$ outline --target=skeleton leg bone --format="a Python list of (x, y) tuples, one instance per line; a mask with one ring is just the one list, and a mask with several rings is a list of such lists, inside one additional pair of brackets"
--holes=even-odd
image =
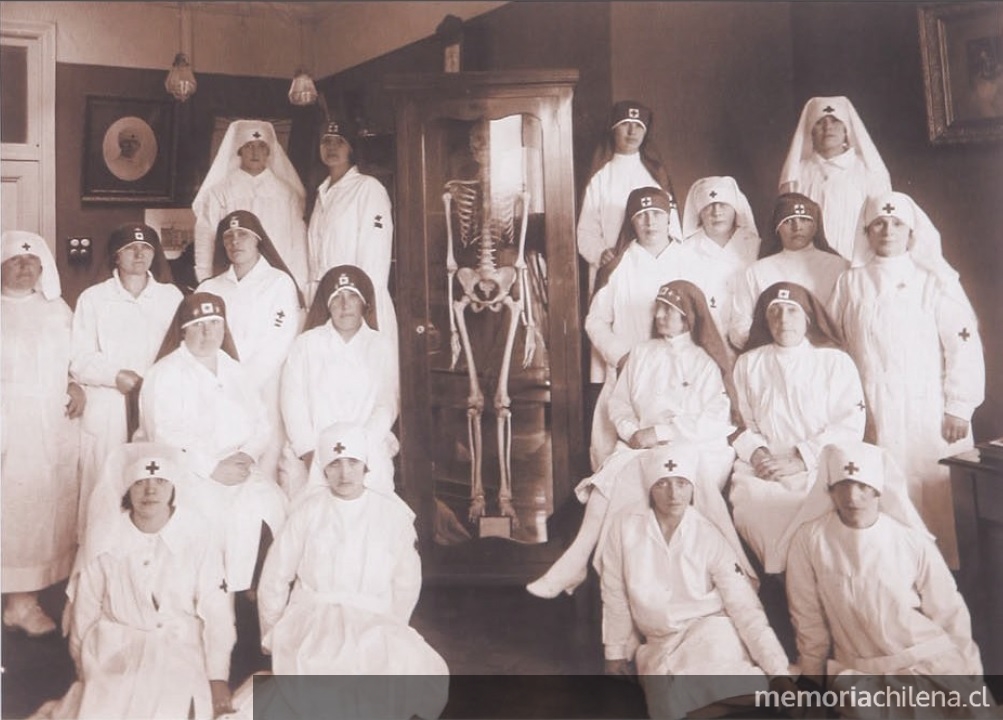
[(516, 524), (516, 515), (512, 502), (511, 467), (511, 398), (508, 392), (508, 385), (515, 337), (520, 321), (523, 300), (516, 301), (510, 295), (505, 298), (504, 303), (509, 312), (509, 325), (494, 403), (497, 418), (498, 446), (500, 470), (499, 505), (501, 515), (513, 518), (513, 524)]
[(468, 514), (469, 521), (473, 522), (484, 515), (486, 508), (482, 478), (483, 445), (481, 422), (484, 406), (484, 396), (477, 378), (477, 372), (465, 318), (465, 311), (472, 301), (466, 296), (454, 304), (457, 327), (468, 367), (469, 393), (467, 400), (468, 436), (471, 458), (471, 503)]

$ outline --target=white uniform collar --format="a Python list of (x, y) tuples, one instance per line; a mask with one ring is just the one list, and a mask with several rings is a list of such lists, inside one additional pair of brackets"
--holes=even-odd
[(134, 296), (125, 288), (120, 276), (119, 270), (117, 267), (112, 270), (112, 275), (117, 292), (130, 300), (137, 300), (148, 294), (152, 284), (156, 282), (151, 272), (147, 271), (148, 282), (138, 296)]
[(790, 250), (784, 247), (779, 254), (794, 258), (802, 258), (812, 254), (813, 251), (820, 251), (812, 242), (803, 248), (796, 250)]
[(343, 185), (361, 174), (358, 169), (357, 165), (354, 165), (336, 182), (332, 184), (330, 176), (324, 180), (320, 187), (321, 194), (325, 193), (329, 190)]
[(691, 332), (688, 331), (673, 337), (664, 337), (660, 338), (672, 351), (679, 352), (689, 348), (695, 346), (695, 342), (693, 341)]
[(346, 347), (355, 347), (360, 343), (360, 339), (370, 334), (377, 332), (370, 328), (364, 319), (358, 331), (347, 342), (334, 326), (332, 321), (329, 318), (323, 327), (327, 328), (332, 341), (341, 346)]
[(228, 265), (227, 269), (223, 274), (226, 279), (236, 284), (253, 284), (254, 281), (264, 275), (271, 266), (264, 255), (259, 255), (258, 260), (248, 273), (242, 278), (238, 280), (232, 263)]
[(817, 153), (813, 153), (813, 157), (814, 161), (821, 165), (833, 165), (843, 169), (849, 169), (855, 163), (856, 155), (852, 148), (830, 158), (825, 158)]
[(815, 347), (809, 342), (806, 334), (798, 345), (792, 346), (782, 346), (773, 341), (771, 344), (779, 355), (785, 356), (789, 356), (797, 354), (803, 354), (809, 351)]

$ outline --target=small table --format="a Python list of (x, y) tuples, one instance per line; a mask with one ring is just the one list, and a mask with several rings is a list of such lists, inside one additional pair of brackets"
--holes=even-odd
[(950, 468), (953, 501), (960, 562), (958, 577), (959, 588), (971, 611), (973, 636), (981, 651), (985, 675), (1003, 674), (1003, 456), (978, 448), (939, 461)]

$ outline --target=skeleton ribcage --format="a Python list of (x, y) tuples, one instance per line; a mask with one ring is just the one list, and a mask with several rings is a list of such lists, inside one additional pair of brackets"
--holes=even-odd
[(453, 227), (454, 238), (465, 248), (480, 240), (483, 210), (483, 195), (480, 181), (451, 180), (445, 184), (445, 189), (451, 196), (451, 217), (446, 219)]
[(484, 222), (485, 214), (488, 219), (487, 233), (493, 245), (512, 244), (516, 241), (516, 209), (518, 194), (511, 193), (504, 197), (492, 195), (490, 207), (485, 207), (482, 182), (475, 180), (450, 180), (445, 185), (445, 189), (452, 197), (451, 222), (455, 238), (464, 249), (480, 241), (485, 234)]

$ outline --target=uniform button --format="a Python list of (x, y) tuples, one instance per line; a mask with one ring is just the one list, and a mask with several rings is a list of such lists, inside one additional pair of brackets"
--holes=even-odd
[(162, 628), (163, 626), (163, 624), (161, 623), (157, 623), (156, 626), (158, 628)]
[(145, 567), (150, 565), (150, 560), (146, 560), (143, 562), (143, 566)]

